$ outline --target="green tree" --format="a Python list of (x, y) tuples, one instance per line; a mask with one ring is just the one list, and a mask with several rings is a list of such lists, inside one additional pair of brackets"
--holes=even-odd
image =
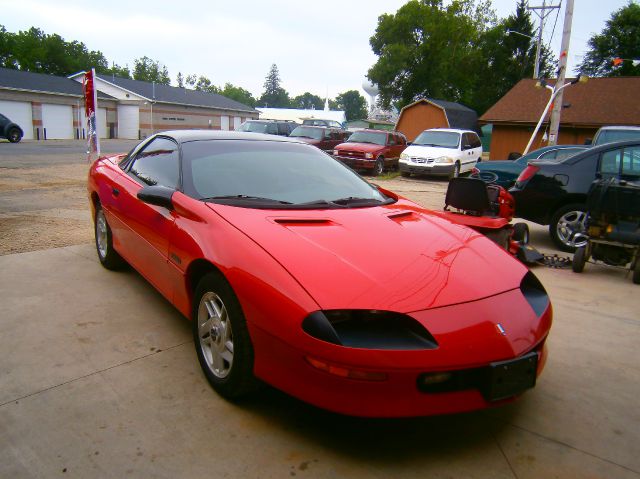
[(365, 98), (355, 90), (350, 90), (340, 94), (336, 98), (338, 109), (345, 111), (346, 120), (349, 121), (357, 119), (363, 119), (367, 117), (367, 103)]
[(154, 82), (159, 84), (170, 85), (170, 78), (166, 66), (162, 65), (157, 61), (153, 60), (147, 56), (143, 56), (142, 58), (135, 59), (134, 62), (133, 79), (148, 82)]
[(177, 86), (181, 88), (184, 88), (184, 78), (181, 72), (178, 72), (176, 79)]
[(117, 64), (113, 63), (112, 62), (112, 66), (104, 70), (100, 69), (96, 69), (97, 73), (100, 73), (104, 75), (113, 75), (117, 77), (130, 79), (132, 78), (130, 70), (128, 66), (129, 65), (122, 67)]
[(186, 85), (190, 86), (191, 88), (195, 88), (195, 86), (197, 82), (197, 77), (195, 74), (191, 74), (186, 76), (185, 81)]
[(313, 94), (309, 92), (306, 92), (301, 95), (294, 97), (291, 101), (291, 106), (295, 108), (302, 109), (314, 109), (319, 110), (323, 109), (324, 105), (324, 100), (318, 96)]
[[(583, 61), (578, 68), (578, 72), (592, 76), (640, 76), (640, 65), (634, 66), (631, 60), (640, 58), (640, 5), (630, 0), (629, 4), (613, 13), (600, 34), (593, 35), (588, 42), (589, 50), (586, 54)], [(617, 58), (626, 59), (619, 65), (614, 65), (613, 60)]]
[(19, 68), (15, 56), (15, 41), (14, 34), (6, 31), (6, 28), (2, 25), (0, 25), (0, 67), (15, 69)]
[(258, 101), (259, 105), (274, 108), (286, 108), (290, 107), (291, 103), (288, 92), (280, 86), (280, 79), (278, 69), (276, 64), (272, 64), (271, 68), (265, 80), (264, 87), (264, 92)]
[(205, 76), (200, 75), (195, 85), (195, 89), (199, 91), (203, 91), (211, 93), (220, 93), (219, 88), (212, 83), (210, 79)]
[(256, 100), (251, 93), (247, 90), (241, 87), (235, 86), (230, 83), (226, 83), (220, 94), (228, 98), (232, 99), (241, 103), (248, 106), (255, 107), (256, 105)]
[(486, 0), (458, 0), (443, 5), (443, 0), (410, 0), (394, 14), (384, 14), (379, 17), (377, 29), (369, 41), (378, 60), (368, 72), (368, 78), (379, 86), (381, 104), (388, 109), (392, 104), (402, 107), (420, 97), (430, 97), (458, 101), (473, 98), (474, 70), (480, 62), (477, 49), (481, 35), (495, 20)]
[[(471, 89), (472, 95), (464, 95), (468, 105), (480, 113), (484, 112), (506, 93), (519, 81), (524, 78), (531, 78), (534, 72), (536, 51), (535, 30), (525, 0), (519, 0), (515, 13), (502, 20), (495, 26), (487, 30), (480, 36), (478, 46), (478, 56), (481, 60), (476, 67), (475, 82)], [(548, 48), (543, 45), (541, 51), (539, 77), (548, 77), (554, 74), (556, 64)], [(507, 31), (516, 32), (508, 35)]]

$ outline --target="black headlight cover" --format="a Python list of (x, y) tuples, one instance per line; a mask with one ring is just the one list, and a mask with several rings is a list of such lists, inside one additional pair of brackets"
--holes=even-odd
[(439, 346), (436, 341), (426, 328), (417, 321), (409, 316), (395, 312), (368, 310), (326, 310), (313, 312), (302, 321), (302, 329), (308, 334), (317, 339), (334, 344), (351, 348), (385, 350), (416, 350), (435, 349)]
[(542, 315), (549, 305), (549, 298), (545, 289), (536, 276), (530, 271), (523, 277), (520, 285), (520, 289), (523, 295), (538, 317)]

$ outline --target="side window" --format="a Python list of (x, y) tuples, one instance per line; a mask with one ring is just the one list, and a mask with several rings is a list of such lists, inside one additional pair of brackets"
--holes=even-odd
[(627, 176), (631, 176), (640, 177), (640, 147), (629, 147), (625, 148), (623, 157), (622, 166), (622, 175)]
[(177, 144), (169, 139), (163, 138), (156, 138), (137, 154), (129, 172), (148, 185), (161, 185), (176, 189), (179, 185), (179, 154)]
[(278, 134), (277, 125), (274, 123), (269, 123), (268, 125), (267, 123), (266, 133), (269, 134)]
[(387, 135), (387, 143), (389, 146), (393, 146), (397, 144), (396, 141), (395, 135), (394, 135), (390, 133), (388, 134)]
[(620, 166), (622, 150), (621, 149), (604, 152), (601, 156), (599, 172), (603, 175), (611, 176), (612, 175), (617, 175), (620, 170)]
[(468, 146), (472, 146), (471, 143), (470, 135), (468, 133), (464, 133), (463, 135), (462, 133), (461, 144), (461, 148), (462, 150), (469, 149)]
[(472, 147), (474, 148), (478, 148), (482, 146), (481, 140), (480, 139), (477, 134), (471, 134), (472, 140)]
[(283, 122), (284, 123), (279, 123), (277, 124), (278, 132), (279, 135), (288, 135), (289, 131), (289, 129), (288, 124)]

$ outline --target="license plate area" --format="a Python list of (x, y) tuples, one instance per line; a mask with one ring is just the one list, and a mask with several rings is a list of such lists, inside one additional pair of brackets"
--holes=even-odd
[(538, 357), (537, 352), (531, 352), (524, 356), (517, 359), (491, 363), (488, 369), (488, 373), (489, 377), (484, 389), (483, 394), (488, 401), (497, 401), (518, 395), (535, 386)]

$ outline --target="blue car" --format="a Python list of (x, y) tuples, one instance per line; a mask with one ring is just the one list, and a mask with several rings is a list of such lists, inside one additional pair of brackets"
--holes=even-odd
[(556, 145), (544, 147), (533, 151), (512, 161), (508, 160), (504, 160), (488, 161), (477, 163), (471, 174), (472, 177), (478, 177), (489, 183), (495, 183), (507, 189), (512, 186), (517, 178), (527, 165), (529, 161), (538, 159), (551, 160), (560, 160), (581, 152), (590, 147), (583, 145)]

